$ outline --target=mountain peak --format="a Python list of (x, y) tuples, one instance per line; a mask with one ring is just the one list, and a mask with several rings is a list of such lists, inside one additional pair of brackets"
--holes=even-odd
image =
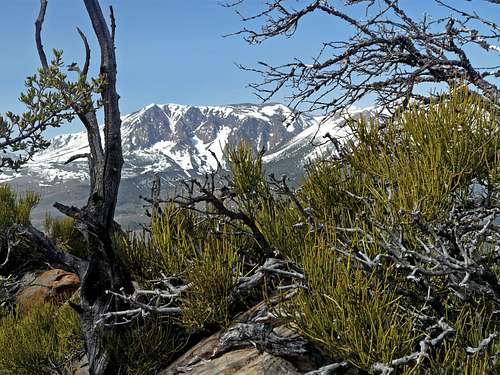
[[(181, 175), (198, 175), (216, 167), (217, 162), (211, 153), (215, 153), (220, 162), (224, 162), (224, 150), (245, 140), (256, 150), (266, 149), (266, 160), (274, 160), (278, 157), (285, 157), (285, 151), (303, 143), (304, 139), (313, 137), (322, 118), (316, 118), (304, 115), (294, 117), (291, 109), (281, 103), (265, 103), (261, 104), (245, 103), (215, 106), (200, 106), (171, 103), (162, 104), (152, 103), (134, 112), (122, 117), (122, 137), (125, 163), (124, 168), (124, 176), (138, 176), (146, 173), (172, 171)], [(86, 171), (85, 161), (81, 160), (71, 165), (63, 165), (74, 154), (89, 152), (86, 132), (57, 135), (51, 141), (51, 146), (38, 154), (19, 174), (30, 175), (41, 180), (45, 185), (70, 179), (84, 180), (88, 178)], [(15, 179), (20, 175), (6, 171), (0, 177), (0, 182)], [(324, 128), (336, 122), (330, 122)], [(357, 114), (363, 110), (356, 109)]]
[[(160, 173), (165, 184), (174, 186), (179, 178), (200, 176), (218, 166), (213, 154), (224, 166), (226, 149), (246, 140), (257, 152), (264, 148), (266, 152), (264, 159), (267, 171), (287, 175), (292, 178), (300, 178), (303, 173), (302, 167), (308, 159), (318, 156), (330, 146), (321, 138), (326, 132), (340, 137), (347, 136), (341, 127), (343, 120), (337, 117), (320, 124), (323, 119), (304, 115), (294, 117), (291, 109), (280, 103), (253, 104), (247, 103), (219, 106), (196, 106), (171, 103), (161, 104), (153, 103), (122, 117), (122, 137), (124, 157), (118, 214), (123, 216), (122, 222), (130, 221), (127, 212), (137, 212), (141, 204), (137, 196), (149, 193), (148, 183), (154, 173)], [(84, 200), (88, 192), (88, 168), (84, 159), (80, 159), (68, 165), (64, 164), (71, 156), (89, 152), (87, 133), (60, 134), (52, 139), (50, 147), (39, 153), (19, 172), (3, 171), (0, 175), (0, 182), (8, 182), (21, 189), (43, 190), (43, 201), (36, 212), (42, 217), (55, 201), (66, 201), (68, 191), (78, 191)], [(356, 116), (370, 112), (356, 109)], [(287, 120), (293, 117), (293, 122), (287, 126)], [(79, 204), (78, 200), (72, 200), (71, 204)], [(322, 147), (314, 147), (318, 143), (323, 143)]]

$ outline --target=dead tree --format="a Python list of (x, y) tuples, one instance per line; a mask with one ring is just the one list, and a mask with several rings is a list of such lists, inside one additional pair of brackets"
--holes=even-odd
[[(374, 93), (381, 108), (393, 108), (414, 99), (427, 101), (428, 97), (422, 95), (422, 88), (458, 79), (466, 82), (500, 106), (500, 90), (497, 79), (500, 75), (499, 51), (500, 26), (476, 13), (459, 9), (456, 1), (432, 0), (450, 14), (440, 18), (426, 15), (419, 19), (413, 16), (399, 0), (350, 0), (340, 4), (333, 0), (312, 0), (305, 2), (278, 0), (264, 1), (261, 11), (255, 14), (242, 14), (245, 0), (239, 0), (225, 5), (236, 8), (244, 23), (252, 25), (231, 35), (243, 35), (248, 44), (256, 44), (281, 36), (290, 37), (296, 33), (305, 18), (318, 14), (330, 16), (333, 21), (346, 25), (352, 32), (348, 40), (333, 40), (322, 44), (316, 57), (307, 61), (298, 57), (292, 61), (278, 65), (260, 62), (257, 67), (240, 67), (261, 74), (262, 81), (250, 85), (262, 100), (267, 101), (283, 90), (287, 90), (289, 103), (296, 110), (321, 112), (332, 115), (354, 104), (367, 95)], [(489, 52), (490, 62), (488, 67), (477, 66), (474, 60), (476, 51)], [(498, 1), (491, 1), (491, 12), (498, 12)], [(358, 17), (362, 9), (364, 17)]]
[[(71, 158), (68, 163), (79, 157), (87, 157), (90, 174), (90, 194), (86, 205), (82, 208), (68, 207), (58, 202), (54, 205), (58, 210), (74, 219), (76, 227), (84, 234), (88, 247), (88, 254), (84, 259), (62, 252), (41, 232), (31, 226), (18, 228), (18, 235), (26, 237), (49, 260), (77, 273), (81, 280), (81, 303), (75, 307), (80, 314), (91, 374), (107, 374), (111, 371), (104, 341), (103, 328), (99, 323), (103, 315), (110, 311), (127, 308), (127, 302), (114, 298), (110, 291), (133, 292), (130, 274), (123, 265), (115, 251), (112, 237), (121, 230), (114, 220), (114, 216), (123, 161), (121, 139), (121, 123), (116, 82), (115, 31), (116, 25), (112, 7), (111, 12), (111, 27), (107, 24), (98, 0), (83, 0), (100, 48), (100, 77), (91, 81), (87, 78), (91, 55), (87, 38), (81, 30), (77, 30), (83, 41), (86, 57), (82, 69), (75, 63), (68, 66), (68, 70), (77, 74), (77, 82), (71, 82), (61, 70), (62, 65), (61, 52), (55, 51), (55, 59), (48, 62), (42, 43), (41, 33), (48, 1), (41, 0), (39, 13), (35, 25), (35, 39), (41, 66), (38, 76), (30, 77), (27, 82), (28, 90), (22, 99), (28, 106), (28, 113), (21, 116), (8, 114), (9, 122), (0, 122), (0, 148), (25, 151), (20, 158), (4, 157), (1, 166), (17, 167), (27, 160), (37, 150), (46, 146), (42, 134), (48, 126), (57, 126), (77, 116), (87, 130), (90, 153)], [(101, 105), (104, 112), (104, 140), (101, 139), (96, 112)], [(95, 106), (92, 96), (96, 91), (102, 96)]]

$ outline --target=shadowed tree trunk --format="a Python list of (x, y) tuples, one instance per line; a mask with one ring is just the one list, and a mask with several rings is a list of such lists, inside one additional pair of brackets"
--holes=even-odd
[[(53, 205), (61, 212), (75, 219), (76, 226), (84, 234), (88, 244), (88, 255), (86, 260), (62, 255), (42, 233), (31, 229), (28, 234), (50, 258), (63, 263), (78, 273), (81, 280), (81, 304), (75, 307), (80, 315), (85, 338), (91, 374), (107, 374), (111, 372), (104, 342), (104, 330), (113, 328), (103, 328), (100, 319), (106, 312), (126, 307), (122, 302), (113, 300), (108, 290), (132, 292), (133, 288), (130, 276), (117, 255), (113, 245), (113, 235), (121, 230), (114, 220), (114, 216), (123, 162), (121, 139), (121, 123), (119, 107), (119, 96), (116, 90), (116, 62), (114, 38), (115, 30), (115, 18), (111, 7), (111, 29), (108, 27), (98, 0), (83, 0), (100, 48), (100, 75), (103, 82), (101, 93), (104, 115), (104, 142), (102, 142), (97, 120), (96, 111), (93, 105), (81, 107), (75, 104), (72, 108), (87, 130), (90, 154), (74, 156), (68, 163), (80, 157), (86, 157), (89, 163), (90, 185), (90, 192), (87, 204), (83, 208), (69, 207), (59, 203)], [(36, 41), (38, 51), (43, 70), (49, 69), (41, 40), (41, 32), (48, 0), (41, 0), (40, 12), (36, 22)], [(79, 71), (80, 79), (86, 80), (90, 58), (90, 49), (85, 35), (78, 29), (84, 43), (86, 54), (85, 65), (81, 71), (73, 66), (73, 70)], [(92, 102), (91, 93), (88, 93), (87, 101)]]

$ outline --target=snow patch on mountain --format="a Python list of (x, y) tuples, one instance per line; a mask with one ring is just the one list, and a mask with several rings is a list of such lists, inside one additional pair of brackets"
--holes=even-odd
[[(252, 104), (238, 104), (223, 106), (192, 106), (177, 104), (151, 104), (135, 112), (122, 117), (122, 135), (124, 158), (123, 179), (131, 179), (141, 176), (149, 176), (153, 173), (162, 173), (172, 176), (196, 176), (217, 168), (217, 160), (225, 167), (225, 152), (229, 146), (234, 146), (244, 140), (252, 146), (256, 152), (263, 148), (266, 152), (265, 163), (271, 163), (287, 158), (294, 159), (293, 166), (298, 169), (308, 159), (316, 157), (332, 147), (331, 142), (325, 142), (324, 134), (328, 133), (341, 141), (350, 135), (342, 125), (345, 121), (341, 118), (327, 119), (302, 115), (296, 116), (291, 109), (282, 104), (269, 103), (260, 105)], [(80, 159), (68, 165), (64, 164), (69, 158), (77, 154), (89, 153), (87, 137), (85, 132), (59, 135), (52, 139), (51, 144), (47, 149), (39, 153), (23, 168), (18, 172), (4, 171), (0, 174), (0, 183), (24, 178), (42, 185), (58, 185), (70, 180), (88, 181), (87, 163), (85, 159)], [(360, 116), (370, 111), (352, 108), (349, 112), (351, 116)]]

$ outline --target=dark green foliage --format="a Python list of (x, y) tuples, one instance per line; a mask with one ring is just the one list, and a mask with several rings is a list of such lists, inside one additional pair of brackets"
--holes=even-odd
[(117, 375), (156, 375), (158, 371), (167, 366), (174, 356), (181, 351), (185, 344), (187, 339), (172, 322), (164, 321), (155, 317), (151, 317), (144, 323), (135, 322), (124, 331), (114, 336), (107, 338), (107, 344), (109, 348), (110, 358)]
[(74, 224), (74, 219), (69, 217), (57, 218), (53, 218), (51, 215), (47, 214), (44, 221), (44, 229), (47, 234), (55, 243), (58, 248), (63, 251), (68, 252), (77, 256), (84, 258), (87, 252), (86, 246), (86, 242), (83, 236), (76, 228)]
[(10, 255), (8, 263), (4, 268), (0, 270), (0, 274), (6, 275), (15, 268), (22, 266), (26, 266), (28, 261), (33, 263), (37, 260), (24, 257), (29, 251), (29, 244), (17, 241), (16, 234), (16, 227), (19, 225), (25, 225), (29, 223), (31, 211), (38, 203), (40, 198), (37, 193), (27, 192), (23, 194), (18, 194), (7, 185), (0, 183), (0, 265), (6, 260), (9, 241), (12, 245), (12, 251)]
[(0, 318), (0, 375), (51, 375), (56, 372), (69, 374), (71, 362), (75, 359), (75, 355), (81, 354), (83, 347), (80, 330), (79, 319), (76, 313), (67, 305), (60, 307), (48, 304), (40, 304), (33, 307), (32, 311), (25, 315), (21, 315), (16, 312), (12, 312)]
[(86, 113), (88, 109), (92, 107), (92, 94), (101, 92), (104, 81), (101, 77), (93, 80), (88, 84), (86, 76), (80, 75), (78, 80), (73, 82), (69, 80), (67, 74), (63, 72), (64, 63), (62, 59), (62, 51), (54, 50), (54, 57), (46, 69), (40, 68), (38, 73), (27, 78), (25, 82), (26, 91), (20, 95), (20, 100), (28, 109), (20, 115), (7, 111), (4, 118), (0, 115), (0, 143), (6, 144), (5, 151), (17, 152), (16, 158), (0, 157), (0, 168), (7, 166), (14, 169), (18, 168), (29, 160), (37, 151), (45, 149), (50, 144), (44, 137), (43, 133), (48, 128), (57, 128), (66, 122), (70, 122), (77, 116), (74, 109), (78, 108), (81, 113)]

